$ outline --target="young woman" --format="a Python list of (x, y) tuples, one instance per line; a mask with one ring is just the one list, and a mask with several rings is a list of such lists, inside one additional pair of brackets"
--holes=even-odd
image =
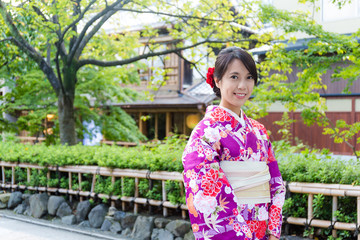
[(282, 219), (282, 207), (284, 202), (285, 192), (284, 186), (267, 132), (263, 125), (254, 120), (247, 117), (241, 108), (251, 95), (257, 81), (257, 74), (255, 62), (247, 52), (237, 47), (230, 47), (221, 51), (216, 59), (215, 68), (209, 68), (207, 76), (207, 82), (213, 89), (216, 95), (221, 98), (219, 106), (209, 106), (204, 117), (194, 129), (183, 154), (184, 176), (184, 181), (186, 189), (186, 199), (193, 231), (196, 239), (224, 240), (229, 239), (280, 239)]

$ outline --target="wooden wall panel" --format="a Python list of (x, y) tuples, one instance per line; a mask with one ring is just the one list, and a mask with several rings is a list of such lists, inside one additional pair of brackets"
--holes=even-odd
[[(320, 148), (328, 148), (332, 152), (336, 154), (345, 154), (347, 155), (352, 154), (352, 150), (345, 143), (339, 144), (334, 142), (330, 137), (330, 135), (322, 135), (323, 128), (316, 125), (309, 126), (305, 125), (302, 121), (300, 112), (295, 112), (297, 113), (293, 113), (293, 117), (296, 121), (292, 126), (293, 144), (297, 144), (294, 138), (300, 139), (303, 143), (312, 147)], [(272, 141), (276, 140), (280, 140), (282, 136), (277, 131), (281, 128), (273, 122), (281, 120), (282, 113), (278, 112), (273, 112), (268, 114), (270, 115), (258, 120), (272, 133), (270, 137)], [(328, 112), (327, 115), (331, 121), (335, 122), (339, 119), (344, 119), (348, 123), (353, 123), (351, 112)], [(360, 113), (356, 113), (356, 121), (360, 121)], [(350, 142), (355, 145), (355, 138)], [(291, 113), (289, 113), (289, 117), (292, 117)]]

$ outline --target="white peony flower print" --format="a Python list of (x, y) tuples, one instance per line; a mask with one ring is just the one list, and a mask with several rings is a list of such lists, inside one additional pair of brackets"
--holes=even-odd
[(240, 214), (236, 216), (236, 219), (240, 222), (245, 222), (244, 219), (241, 214)]
[(220, 133), (217, 127), (215, 128), (214, 128), (209, 127), (204, 129), (204, 137), (210, 141), (208, 142), (216, 142), (220, 140), (221, 138)]
[(225, 189), (225, 193), (230, 194), (231, 192), (231, 188), (228, 186), (226, 186)]
[(203, 193), (203, 191), (199, 191), (195, 196), (193, 202), (196, 209), (200, 212), (206, 215), (207, 216), (214, 212), (216, 210), (217, 202), (215, 197), (207, 196), (206, 197)]
[(263, 206), (259, 208), (258, 213), (258, 217), (259, 221), (264, 221), (268, 219), (268, 213), (267, 209)]
[(198, 184), (196, 184), (196, 180), (190, 180), (189, 185), (191, 188), (196, 188), (194, 187)]
[(284, 203), (284, 197), (285, 193), (279, 193), (281, 194), (277, 194), (274, 196), (273, 203), (274, 205), (280, 208), (282, 208), (282, 207)]

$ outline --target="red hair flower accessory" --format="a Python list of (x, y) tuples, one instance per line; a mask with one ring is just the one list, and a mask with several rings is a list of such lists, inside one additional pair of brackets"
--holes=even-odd
[(209, 68), (208, 69), (206, 82), (212, 87), (210, 88), (214, 88), (214, 67), (211, 67)]

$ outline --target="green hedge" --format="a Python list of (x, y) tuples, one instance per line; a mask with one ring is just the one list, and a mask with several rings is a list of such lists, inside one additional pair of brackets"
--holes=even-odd
[[(276, 150), (276, 156), (279, 163), (279, 167), (284, 180), (291, 182), (304, 182), (325, 183), (348, 184), (359, 185), (360, 177), (360, 165), (358, 160), (344, 160), (328, 155), (326, 149), (321, 152), (315, 150), (311, 151), (307, 148), (299, 153), (297, 153), (302, 146), (293, 147), (284, 141), (280, 141), (273, 144)], [(289, 216), (307, 218), (307, 194), (297, 194), (291, 193), (286, 200), (283, 209), (284, 217)], [(356, 222), (357, 217), (356, 210), (357, 203), (355, 197), (338, 197), (338, 210), (335, 214), (338, 222)], [(313, 214), (316, 219), (331, 220), (332, 212), (328, 210), (332, 208), (332, 197), (319, 194), (314, 196), (313, 205)], [(331, 235), (331, 229), (320, 229), (317, 233), (319, 238), (324, 239), (334, 239)], [(338, 239), (352, 239), (353, 235), (350, 231), (338, 231)], [(308, 236), (315, 233), (315, 228), (304, 229), (303, 235)]]
[(185, 145), (185, 140), (176, 138), (170, 138), (163, 144), (157, 144), (153, 147), (144, 145), (133, 147), (104, 146), (86, 146), (78, 145), (69, 147), (58, 145), (52, 146), (23, 144), (11, 142), (0, 142), (0, 160), (12, 162), (22, 162), (38, 164), (43, 166), (54, 165), (52, 166), (75, 165), (93, 165), (114, 168), (147, 169), (154, 171), (175, 171), (182, 172), (181, 156)]
[[(113, 168), (148, 169), (152, 171), (172, 171), (183, 172), (181, 158), (186, 142), (185, 138), (172, 137), (166, 140), (163, 144), (145, 145), (135, 147), (101, 146), (86, 146), (78, 145), (69, 147), (63, 146), (27, 145), (11, 142), (0, 142), (0, 159), (4, 161), (33, 163), (45, 166), (50, 165), (95, 165)], [(294, 182), (334, 183), (359, 185), (360, 175), (360, 165), (358, 161), (352, 160), (347, 161), (335, 159), (328, 155), (306, 149), (299, 153), (299, 146), (293, 147), (283, 140), (273, 143), (280, 170), (285, 181)], [(46, 174), (47, 170), (42, 170), (40, 174), (33, 174), (30, 183), (26, 183), (26, 171), (16, 167), (17, 179), (28, 185), (44, 186), (49, 185), (67, 188), (68, 182), (66, 174), (59, 179), (53, 171), (49, 184), (47, 183)], [(110, 177), (99, 177), (94, 192), (119, 195), (123, 192), (125, 196), (132, 196), (134, 189), (134, 180), (130, 178), (125, 179), (126, 183), (122, 192), (119, 179), (112, 186)], [(306, 217), (307, 201), (307, 196), (303, 194), (291, 194), (284, 204), (284, 215), (299, 217)], [(356, 222), (356, 198), (339, 198), (339, 209), (337, 213), (338, 221), (349, 222)], [(316, 195), (314, 199), (314, 216), (321, 219), (329, 220), (331, 216), (331, 197)], [(161, 200), (161, 181), (153, 181), (153, 187), (149, 192), (149, 183), (147, 179), (141, 179), (139, 188), (141, 197), (144, 197)], [(169, 200), (174, 203), (185, 203), (185, 197), (181, 196), (179, 184), (173, 181), (167, 181), (166, 186)], [(82, 189), (90, 191), (91, 181), (91, 176), (83, 175)], [(73, 175), (73, 190), (78, 189), (77, 176)], [(7, 169), (5, 173), (7, 180), (11, 180), (11, 169)], [(349, 237), (350, 233), (342, 230), (341, 237)], [(322, 234), (326, 236), (331, 235), (330, 230), (323, 230)]]
[[(85, 146), (79, 145), (68, 147), (59, 145), (53, 146), (23, 144), (11, 142), (0, 142), (0, 159), (4, 161), (33, 163), (45, 166), (50, 165), (93, 165), (114, 168), (147, 169), (154, 171), (174, 171), (181, 172), (183, 168), (181, 160), (182, 153), (186, 143), (186, 138), (181, 138), (173, 137), (168, 139), (162, 144), (144, 145), (135, 147), (101, 146)], [(313, 151), (306, 150), (298, 154), (293, 153), (299, 149), (292, 147), (283, 141), (273, 143), (281, 172), (284, 180), (292, 182), (306, 182), (329, 183), (352, 184), (359, 184), (360, 174), (360, 164), (354, 160), (344, 161), (333, 159), (328, 155)]]
[[(143, 145), (135, 147), (101, 146), (86, 146), (78, 145), (69, 147), (58, 145), (52, 146), (23, 144), (11, 142), (0, 142), (0, 160), (12, 162), (24, 162), (38, 164), (43, 166), (52, 165), (93, 165), (114, 168), (147, 169), (154, 171), (173, 171), (182, 172), (183, 169), (181, 159), (182, 154), (186, 143), (186, 139), (174, 137), (168, 139), (162, 144)], [(352, 184), (358, 185), (360, 180), (360, 164), (355, 160), (344, 161), (331, 158), (330, 155), (322, 154), (316, 151), (305, 150), (300, 153), (293, 153), (297, 149), (290, 146), (282, 141), (273, 143), (281, 172), (284, 180), (292, 182), (306, 182), (329, 183)]]

